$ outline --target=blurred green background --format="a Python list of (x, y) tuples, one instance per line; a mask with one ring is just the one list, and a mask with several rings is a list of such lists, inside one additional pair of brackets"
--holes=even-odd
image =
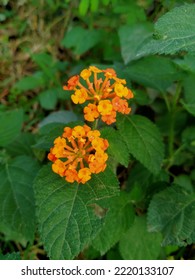
[[(154, 29), (154, 23), (164, 14), (175, 7), (185, 3), (194, 3), (194, 1), (170, 0), (159, 1), (145, 0), (63, 0), (0, 0), (0, 112), (2, 113), (10, 109), (23, 108), (24, 114), (23, 132), (36, 132), (42, 120), (53, 112), (64, 110), (73, 111), (69, 116), (70, 120), (74, 120), (74, 112), (79, 110), (79, 106), (75, 107), (70, 100), (70, 94), (62, 89), (62, 85), (67, 81), (68, 77), (77, 73), (84, 68), (92, 64), (107, 67), (111, 66), (117, 69), (118, 76), (127, 79), (127, 84), (133, 88), (137, 93), (147, 92), (147, 94), (136, 94), (133, 109), (152, 120), (156, 119), (163, 136), (167, 137), (167, 123), (164, 118), (165, 106), (161, 99), (159, 92), (167, 89), (174, 80), (170, 73), (172, 73), (172, 64), (168, 70), (169, 60), (162, 59), (162, 69), (166, 67), (165, 77), (156, 77), (158, 83), (146, 90), (148, 80), (151, 80), (150, 76), (146, 76), (146, 83), (140, 86), (138, 80), (142, 81), (142, 77), (136, 77), (140, 73), (135, 73), (135, 82), (130, 68), (126, 72), (126, 66), (138, 60), (137, 51), (144, 41), (152, 36)], [(166, 259), (194, 259), (194, 244), (186, 247), (168, 246), (163, 249), (159, 258)], [(42, 245), (23, 249), (18, 243), (5, 242), (3, 238), (0, 244), (4, 252), (11, 252), (16, 249), (23, 253), (23, 258), (36, 258), (40, 254), (45, 254)], [(183, 157), (178, 168), (170, 171), (179, 174), (184, 170), (188, 172), (192, 166), (193, 160), (190, 153)], [(188, 123), (182, 111), (183, 115), (178, 117), (177, 124), (178, 131)], [(107, 254), (108, 259), (121, 257), (114, 246)], [(90, 258), (95, 258), (99, 256), (96, 251), (88, 250), (85, 257)], [(141, 66), (143, 71), (147, 72), (147, 57)], [(41, 161), (45, 155), (35, 155)], [(54, 118), (64, 118), (63, 115), (55, 115)], [(39, 237), (35, 237), (35, 244), (39, 242)], [(153, 68), (153, 58), (148, 58), (151, 63)], [(154, 68), (158, 69), (154, 59)], [(173, 90), (168, 93), (172, 94)]]

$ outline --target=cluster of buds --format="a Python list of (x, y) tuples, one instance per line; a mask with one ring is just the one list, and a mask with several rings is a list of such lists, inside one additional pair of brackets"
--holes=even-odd
[(54, 143), (54, 147), (50, 148), (50, 152), (47, 158), (53, 162), (52, 166), (52, 170), (56, 173), (60, 175), (61, 177), (65, 177), (66, 181), (73, 183), (74, 182), (83, 183), (83, 184), (90, 180), (92, 173), (98, 173), (104, 171), (106, 167), (106, 161), (108, 157), (107, 153), (104, 152), (108, 147), (108, 142), (106, 139), (100, 138), (100, 132), (97, 130), (92, 130), (89, 126), (86, 125), (82, 126), (75, 126), (74, 128), (66, 127), (64, 128), (64, 132), (62, 136), (55, 139)]
[[(50, 153), (48, 155), (48, 159), (53, 162), (52, 166), (52, 170), (56, 173), (65, 178), (65, 180), (71, 183), (76, 182), (84, 184), (91, 179), (91, 175), (94, 173), (96, 174), (104, 171), (106, 167), (106, 162), (109, 156), (105, 152), (109, 145), (108, 141), (100, 137), (100, 132), (97, 130), (92, 130), (89, 126), (85, 125), (83, 126), (75, 126), (74, 128), (66, 127), (65, 126), (63, 135), (58, 137), (54, 140), (54, 146), (50, 149)], [(126, 80), (118, 78), (114, 70), (109, 68), (105, 70), (101, 70), (95, 66), (91, 66), (87, 69), (84, 69), (81, 73), (70, 78), (63, 89), (73, 91), (71, 98), (75, 104), (80, 104), (87, 103), (84, 109), (84, 118), (89, 122), (93, 122), (99, 118), (104, 122), (109, 125), (116, 121), (117, 112), (124, 114), (129, 114), (131, 110), (128, 104), (127, 100), (134, 97), (132, 91), (126, 87)]]
[(65, 90), (73, 90), (74, 92), (71, 96), (72, 101), (76, 104), (82, 104), (86, 102), (88, 103), (84, 108), (84, 117), (86, 121), (92, 122), (96, 119), (100, 117), (102, 121), (109, 125), (116, 122), (116, 116), (117, 112), (124, 114), (130, 114), (131, 109), (128, 105), (127, 99), (133, 98), (133, 94), (131, 90), (126, 87), (126, 81), (117, 77), (116, 72), (112, 69), (101, 70), (93, 65), (88, 68), (81, 71), (80, 75), (76, 75), (70, 78), (67, 83), (63, 88)]

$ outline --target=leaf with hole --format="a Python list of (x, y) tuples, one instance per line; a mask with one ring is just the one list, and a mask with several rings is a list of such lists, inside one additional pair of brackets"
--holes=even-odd
[(52, 172), (50, 164), (42, 168), (35, 181), (34, 185), (37, 209), (37, 215), (39, 226), (39, 232), (45, 248), (48, 254), (51, 259), (72, 259), (78, 255), (93, 239), (101, 228), (103, 219), (99, 212), (98, 200), (111, 197), (118, 195), (119, 191), (117, 179), (108, 166), (104, 173), (96, 174), (93, 175), (91, 180), (82, 186), (77, 183), (72, 184), (67, 182), (62, 178)]
[[(130, 201), (130, 198), (128, 194), (129, 193), (121, 192), (119, 196), (111, 198), (109, 200), (107, 203), (107, 207), (109, 207), (108, 212), (105, 218), (104, 224), (102, 228), (97, 236), (92, 242), (93, 247), (97, 250), (101, 252), (101, 255), (105, 254), (106, 252), (120, 240), (122, 235), (131, 227), (134, 221), (135, 216), (135, 212), (133, 206)], [(102, 202), (103, 206), (105, 202)]]

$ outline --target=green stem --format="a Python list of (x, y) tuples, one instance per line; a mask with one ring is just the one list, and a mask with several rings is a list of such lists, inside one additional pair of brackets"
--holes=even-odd
[(99, 119), (97, 118), (94, 122), (92, 126), (93, 131), (94, 130), (97, 129), (98, 125), (98, 123)]
[(169, 112), (170, 114), (170, 118), (169, 135), (169, 142), (168, 146), (169, 156), (169, 168), (174, 160), (175, 155), (174, 150), (174, 145), (175, 127), (175, 115), (177, 108), (177, 104), (180, 96), (181, 90), (181, 84), (179, 83), (178, 82), (175, 94), (173, 100), (172, 105)]
[(180, 96), (182, 87), (180, 83), (178, 83), (177, 86), (173, 101), (173, 109), (176, 110), (176, 107)]
[(170, 114), (170, 119), (169, 134), (169, 144), (168, 146), (169, 156), (170, 160), (173, 156), (174, 148), (174, 134), (175, 118), (175, 112), (171, 111)]
[(186, 144), (184, 144), (180, 146), (174, 153), (174, 157), (176, 157), (186, 146)]
[(176, 156), (186, 147), (186, 144), (184, 144), (180, 146), (174, 153), (172, 157), (165, 161), (166, 169), (167, 172), (169, 169), (172, 165)]
[(166, 94), (164, 95), (163, 93), (163, 95), (165, 102), (165, 103), (167, 107), (168, 112), (172, 111), (171, 110), (170, 102), (169, 101)]

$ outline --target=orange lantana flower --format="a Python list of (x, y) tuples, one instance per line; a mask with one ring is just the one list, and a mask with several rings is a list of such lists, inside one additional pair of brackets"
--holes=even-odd
[(108, 124), (113, 124), (116, 120), (116, 116), (117, 112), (124, 114), (128, 114), (131, 110), (128, 104), (127, 99), (133, 98), (133, 94), (131, 90), (126, 87), (126, 80), (118, 78), (114, 69), (109, 68), (105, 70), (101, 70), (93, 65), (88, 68), (81, 71), (80, 75), (76, 75), (70, 78), (67, 83), (63, 88), (65, 90), (73, 90), (74, 92), (71, 96), (72, 101), (76, 104), (83, 104), (87, 102), (86, 106), (84, 108), (84, 117), (87, 121), (92, 122), (96, 119), (100, 117), (102, 121)]
[(100, 137), (100, 132), (97, 130), (91, 130), (90, 126), (85, 125), (83, 126), (75, 126), (74, 128), (66, 127), (65, 126), (63, 135), (58, 137), (54, 140), (54, 146), (50, 149), (50, 153), (48, 155), (48, 159), (53, 162), (52, 167), (53, 172), (58, 173), (61, 177), (65, 177), (65, 180), (72, 183), (76, 181), (76, 182), (84, 184), (91, 179), (91, 173), (98, 173), (104, 171), (106, 167), (106, 163), (108, 156), (105, 152), (109, 145), (107, 140)]

